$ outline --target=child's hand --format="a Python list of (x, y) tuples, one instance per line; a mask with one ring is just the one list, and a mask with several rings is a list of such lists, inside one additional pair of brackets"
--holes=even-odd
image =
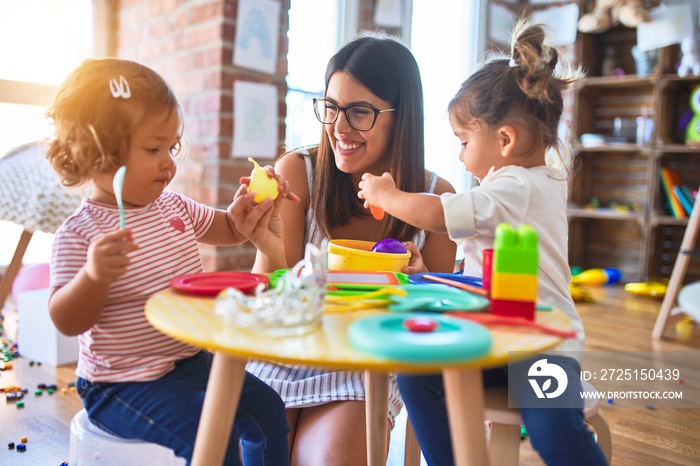
[(362, 174), (362, 181), (359, 182), (359, 186), (360, 190), (357, 195), (361, 199), (365, 199), (364, 206), (365, 208), (369, 208), (370, 205), (381, 208), (385, 208), (383, 202), (386, 196), (391, 190), (396, 189), (395, 181), (390, 173), (386, 172), (380, 177), (368, 173)]
[[(283, 196), (279, 196), (274, 201), (269, 197), (257, 205), (254, 201), (254, 193), (248, 192), (248, 185), (243, 183), (243, 178), (242, 183), (234, 196), (234, 201), (227, 207), (227, 214), (229, 221), (233, 223), (238, 231), (246, 237), (265, 255), (283, 254), (284, 249), (283, 236), (283, 223), (279, 213)], [(293, 195), (298, 200), (294, 194), (286, 192)]]
[(106, 234), (90, 245), (87, 254), (86, 272), (90, 279), (97, 283), (109, 284), (113, 282), (118, 278), (126, 273), (130, 261), (126, 254), (139, 248), (133, 241), (131, 230), (126, 229)]
[(429, 272), (428, 271), (423, 261), (421, 253), (417, 246), (413, 242), (407, 241), (403, 243), (409, 252), (411, 252), (411, 257), (409, 261), (409, 265), (403, 268), (402, 271), (404, 274), (411, 275), (417, 273)]

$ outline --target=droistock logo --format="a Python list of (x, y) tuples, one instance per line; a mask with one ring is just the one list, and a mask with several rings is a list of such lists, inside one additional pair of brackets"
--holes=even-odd
[[(534, 362), (530, 367), (528, 373), (528, 379), (534, 391), (538, 398), (555, 398), (561, 395), (565, 390), (568, 384), (568, 378), (566, 373), (559, 365), (552, 363), (548, 363), (546, 358)], [(555, 379), (557, 384), (555, 390), (551, 392), (547, 391), (552, 388), (552, 379)], [(542, 379), (542, 383), (540, 386), (540, 379)]]

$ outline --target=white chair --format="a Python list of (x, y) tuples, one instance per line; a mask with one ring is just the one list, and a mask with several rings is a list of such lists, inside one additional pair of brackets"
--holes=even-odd
[[(493, 466), (517, 466), (519, 462), (520, 436), (520, 427), (523, 423), (518, 409), (508, 407), (508, 392), (506, 387), (485, 389), (485, 419), (491, 421), (491, 428), (489, 444), (489, 463)], [(585, 400), (584, 413), (585, 421), (594, 429), (597, 441), (609, 465), (612, 457), (612, 445), (610, 429), (599, 407), (599, 400), (592, 398)], [(420, 449), (409, 421), (407, 420), (405, 444), (405, 466), (417, 466), (420, 462)], [(583, 386), (584, 391), (596, 391), (591, 385), (584, 381)]]
[(172, 450), (156, 444), (135, 440), (116, 437), (98, 428), (89, 421), (86, 411), (83, 409), (75, 415), (71, 423), (70, 434), (70, 442), (69, 465), (74, 466), (141, 466), (145, 465), (170, 466), (185, 466), (185, 460), (175, 456)]

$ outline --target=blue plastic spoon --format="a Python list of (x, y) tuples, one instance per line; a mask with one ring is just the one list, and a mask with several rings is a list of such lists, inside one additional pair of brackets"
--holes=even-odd
[(125, 219), (125, 214), (122, 197), (122, 191), (126, 170), (126, 166), (121, 166), (116, 172), (113, 179), (113, 189), (117, 204), (119, 209), (120, 225), (121, 230), (126, 228)]

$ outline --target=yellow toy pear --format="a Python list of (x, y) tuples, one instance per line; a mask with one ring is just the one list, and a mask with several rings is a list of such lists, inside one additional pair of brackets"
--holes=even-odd
[(249, 191), (255, 193), (254, 200), (255, 203), (260, 203), (268, 197), (275, 199), (279, 196), (277, 179), (269, 178), (266, 172), (254, 159), (249, 157), (248, 160), (254, 164), (254, 167), (251, 173), (251, 180), (248, 187)]

